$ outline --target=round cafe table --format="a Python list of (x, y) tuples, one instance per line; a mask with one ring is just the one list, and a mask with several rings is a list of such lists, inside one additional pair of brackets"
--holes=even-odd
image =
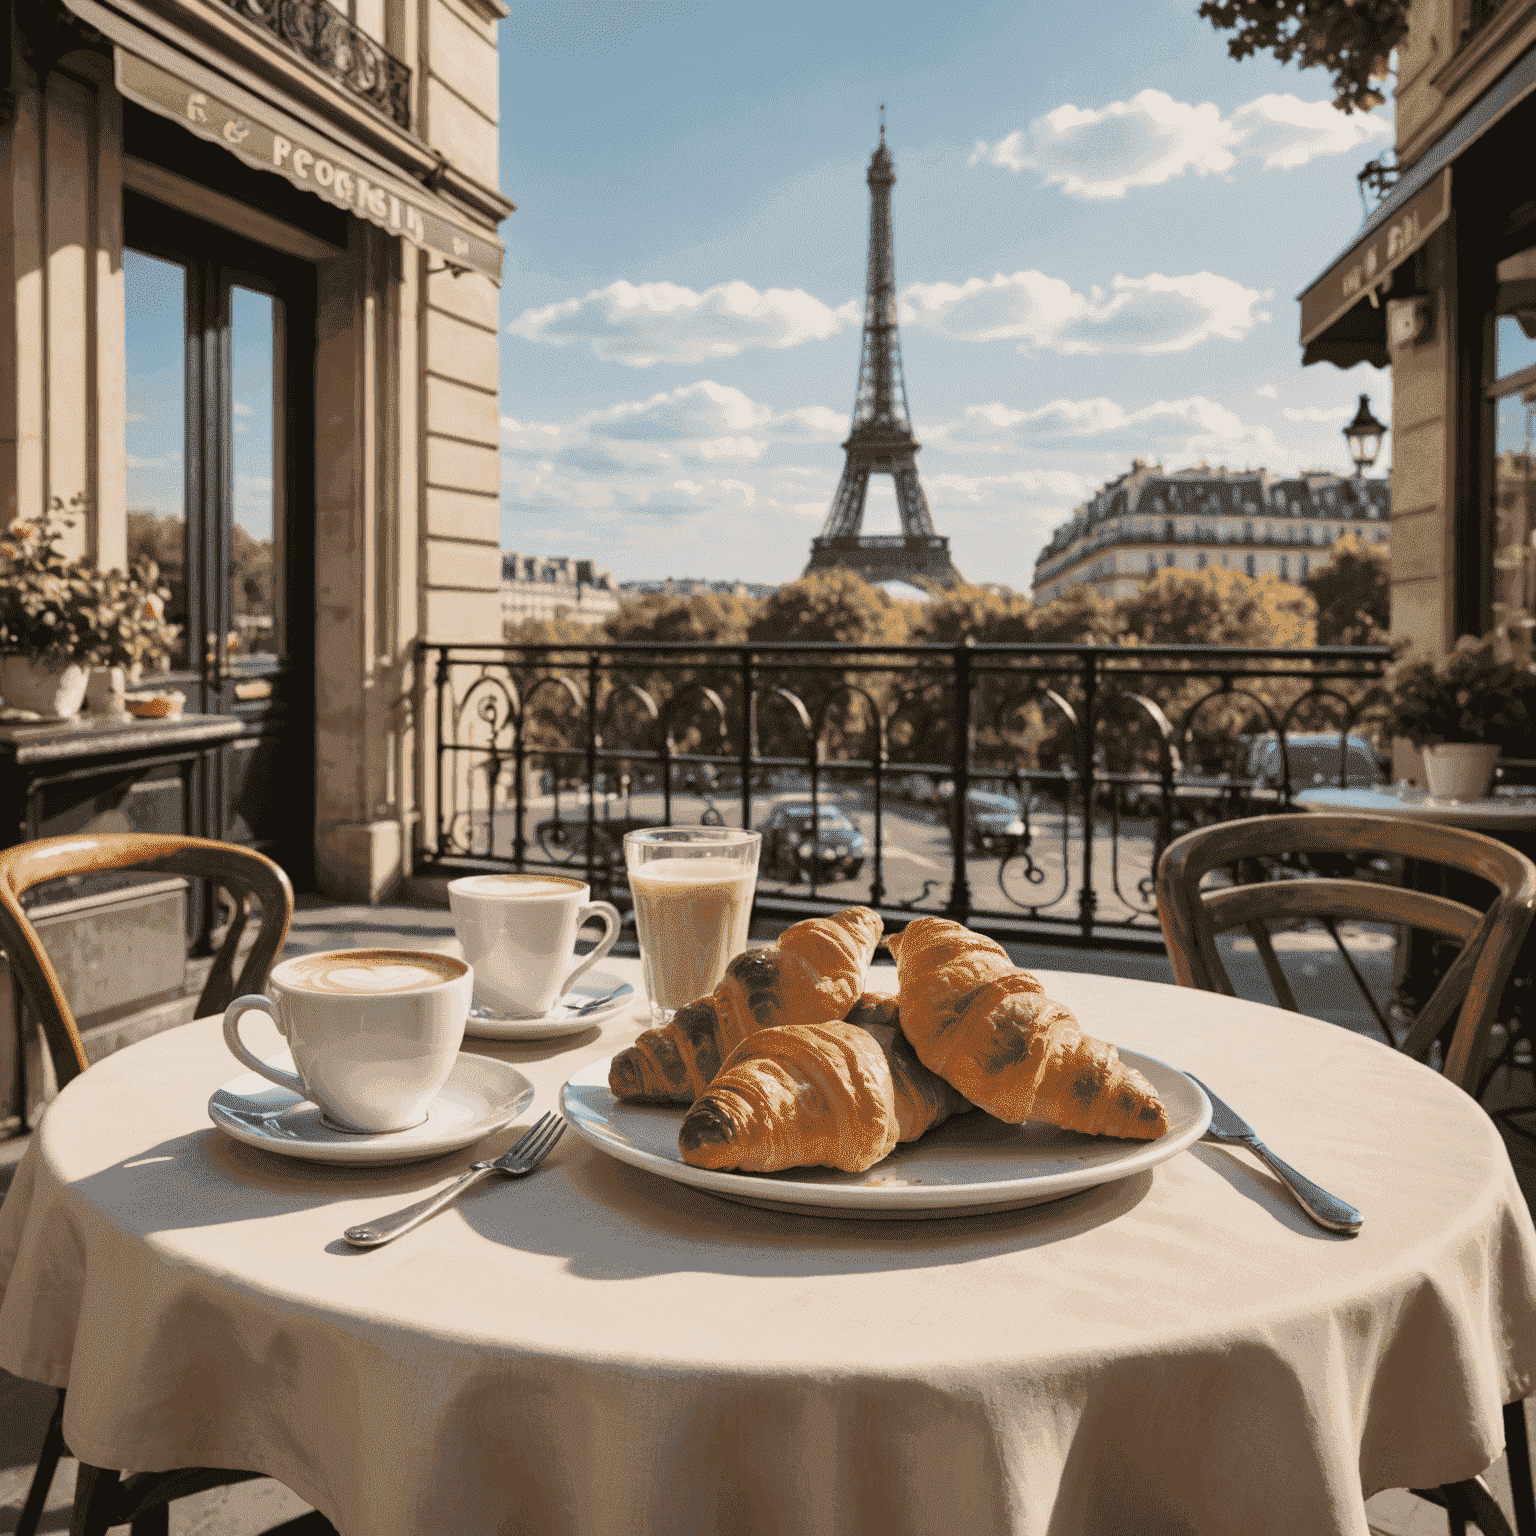
[[(73, 1081), (47, 1112), (0, 1215), (0, 1366), (68, 1389), (65, 1435), (78, 1455), (108, 1467), (237, 1466), (279, 1477), (350, 1536), (796, 1532), (798, 1536), (1030, 1533), (1366, 1536), (1365, 1497), (1383, 1487), (1435, 1485), (1483, 1470), (1502, 1449), (1501, 1404), (1536, 1389), (1536, 1235), (1497, 1131), (1475, 1102), (1428, 1070), (1357, 1034), (1265, 1006), (1169, 986), (1085, 974), (1041, 973), (1089, 1031), (1191, 1069), (1247, 1116), (1278, 1152), (1365, 1213), (1357, 1238), (1321, 1231), (1248, 1153), (1202, 1143), (1144, 1173), (1050, 1205), (952, 1220), (853, 1222), (739, 1206), (618, 1163), (570, 1132), (532, 1178), (484, 1183), (423, 1227), (376, 1251), (351, 1250), (339, 1233), (419, 1197), (475, 1158), (502, 1150), (515, 1131), (429, 1165), (351, 1170), (280, 1158), (230, 1140), (207, 1121), (206, 1099), (239, 1071), (210, 1019), (128, 1046)], [(552, 1107), (572, 1071), (629, 1043), (641, 1025), (633, 1014), (566, 1041), (469, 1047), (517, 1064), (538, 1089), (523, 1122)]]
[(1293, 797), (1293, 804), (1313, 812), (1364, 812), (1465, 828), (1500, 837), (1536, 830), (1536, 790), (1525, 796), (1491, 796), (1472, 801), (1442, 800), (1418, 789), (1398, 790), (1386, 787), (1343, 787), (1335, 785), (1302, 790)]
[[(1356, 811), (1464, 828), (1507, 842), (1529, 856), (1536, 857), (1536, 789), (1516, 796), (1500, 795), (1468, 801), (1438, 799), (1421, 789), (1377, 787), (1346, 788), (1334, 785), (1304, 790), (1293, 798), (1297, 807), (1315, 813)], [(1529, 1058), (1521, 1052), (1521, 1045), (1536, 1029), (1536, 1016), (1531, 999), (1532, 976), (1536, 974), (1536, 933), (1534, 929), (1523, 945), (1502, 1001), (1502, 1042), (1485, 1067), (1479, 1097), (1484, 1099), (1501, 1069), (1530, 1073)], [(1415, 932), (1399, 948), (1393, 985), (1404, 1002), (1414, 1011), (1433, 991), (1459, 946)], [(1432, 892), (1483, 907), (1488, 888), (1476, 878), (1431, 866), (1429, 871), (1409, 860), (1404, 879)], [(1536, 1141), (1536, 1132), (1519, 1120), (1535, 1106), (1523, 1101), (1500, 1108), (1497, 1116), (1519, 1134)]]

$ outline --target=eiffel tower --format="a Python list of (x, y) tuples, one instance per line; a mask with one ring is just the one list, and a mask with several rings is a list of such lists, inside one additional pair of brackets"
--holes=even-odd
[[(880, 142), (871, 159), (866, 177), (871, 197), (866, 306), (857, 394), (841, 479), (820, 536), (814, 538), (806, 572), (840, 567), (854, 570), (870, 582), (900, 580), (923, 586), (951, 587), (964, 581), (950, 560), (948, 539), (937, 534), (915, 464), (919, 447), (910, 421), (899, 345), (890, 191), (896, 180), (892, 156), (886, 145), (882, 106)], [(890, 474), (894, 481), (902, 532), (895, 536), (863, 535), (861, 531), (870, 474)]]

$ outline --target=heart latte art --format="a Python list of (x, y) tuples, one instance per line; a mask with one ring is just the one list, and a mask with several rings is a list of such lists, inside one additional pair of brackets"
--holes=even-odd
[(274, 978), (278, 984), (307, 991), (354, 995), (409, 992), (433, 987), (464, 975), (464, 964), (449, 957), (423, 953), (365, 950), (301, 957), (282, 966)]

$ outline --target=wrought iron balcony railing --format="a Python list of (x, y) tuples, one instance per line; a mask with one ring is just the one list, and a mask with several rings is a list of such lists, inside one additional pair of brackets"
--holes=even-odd
[(709, 822), (751, 826), (763, 832), (758, 907), (803, 916), (818, 903), (867, 902), (895, 919), (936, 912), (993, 930), (1055, 935), (1054, 941), (1148, 947), (1161, 943), (1152, 887), (1157, 857), (1172, 838), (1197, 823), (1290, 807), (1293, 792), (1321, 781), (1354, 785), (1382, 779), (1385, 647), (1255, 651), (1221, 647), (713, 645), (706, 643), (537, 646), (425, 644), (421, 650), (421, 699), (430, 810), (418, 859), (424, 873), (487, 868), (580, 871), (597, 892), (627, 903), (622, 834), (639, 825)]
[(325, 0), (224, 0), (232, 9), (267, 29), (290, 48), (384, 113), (403, 129), (411, 128), (410, 84), (412, 72)]

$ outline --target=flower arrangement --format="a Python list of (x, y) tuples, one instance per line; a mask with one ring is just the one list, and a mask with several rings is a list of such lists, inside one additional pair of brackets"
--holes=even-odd
[(1393, 674), (1389, 731), (1421, 747), (1445, 743), (1467, 743), (1508, 748), (1528, 745), (1536, 734), (1536, 671), (1519, 659), (1505, 636), (1495, 632), (1484, 637), (1462, 636), (1453, 652), (1432, 662), (1402, 663)]
[[(167, 665), (180, 628), (165, 621), (165, 603), (170, 590), (160, 584), (159, 569), (152, 560), (140, 559), (130, 572), (98, 570), (92, 561), (69, 559), (58, 546), (77, 520), (56, 496), (39, 519), (14, 521), (0, 544), (0, 655), (18, 655), (46, 665), (148, 666), (153, 669)], [(67, 508), (76, 515), (87, 505), (84, 495), (75, 495)]]

